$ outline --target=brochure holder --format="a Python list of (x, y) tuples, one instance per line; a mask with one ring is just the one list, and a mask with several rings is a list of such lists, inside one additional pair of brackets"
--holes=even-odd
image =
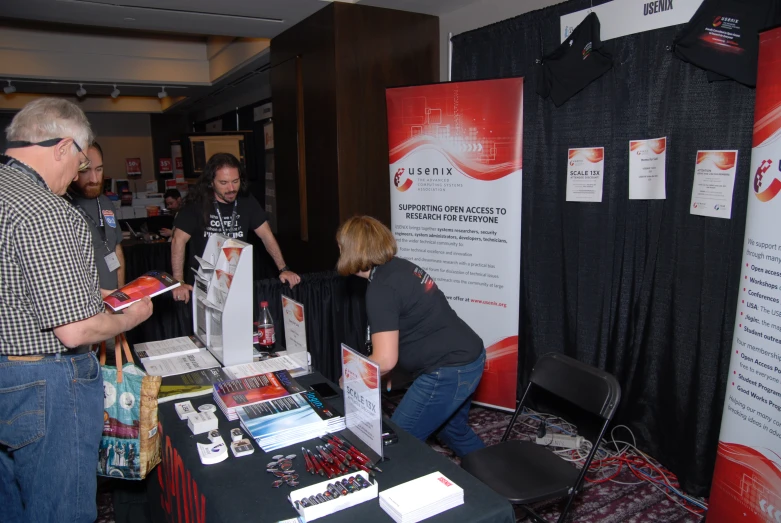
[(202, 257), (195, 256), (199, 266), (195, 271), (195, 279), (192, 296), (193, 318), (193, 328), (195, 335), (223, 366), (229, 366), (253, 362), (253, 258), (252, 246), (245, 242), (215, 234), (210, 237)]

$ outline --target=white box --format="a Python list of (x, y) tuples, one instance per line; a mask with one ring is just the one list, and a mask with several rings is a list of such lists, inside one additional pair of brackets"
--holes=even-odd
[(199, 412), (188, 416), (188, 426), (194, 435), (205, 433), (218, 428), (218, 420), (214, 414), (208, 411), (206, 412)]
[(350, 477), (359, 475), (368, 482), (370, 483), (370, 487), (365, 488), (353, 493), (336, 498), (321, 504), (308, 507), (300, 506), (296, 509), (306, 523), (367, 501), (377, 498), (378, 494), (378, 486), (377, 482), (371, 483), (369, 475), (362, 471), (358, 471), (331, 479), (308, 487), (292, 491), (288, 498), (295, 509), (294, 501), (296, 501), (325, 492), (329, 483), (334, 483)]

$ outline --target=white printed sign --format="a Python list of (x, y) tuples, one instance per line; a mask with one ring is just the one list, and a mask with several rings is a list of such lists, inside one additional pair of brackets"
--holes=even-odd
[(563, 42), (586, 17), (590, 12), (595, 12), (600, 21), (601, 30), (600, 39), (604, 41), (629, 35), (675, 25), (688, 23), (701, 4), (703, 0), (613, 0), (613, 1), (565, 15), (560, 18), (561, 41)]

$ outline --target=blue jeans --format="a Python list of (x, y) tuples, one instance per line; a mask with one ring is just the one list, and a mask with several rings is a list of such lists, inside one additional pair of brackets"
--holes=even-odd
[(423, 374), (416, 378), (396, 409), (392, 417), (392, 421), (417, 438), (424, 441), (437, 430), (437, 437), (460, 457), (485, 446), (468, 424), (468, 415), (471, 403), (471, 397), (479, 384), (485, 364), (486, 353), (484, 349), (475, 361), (466, 365), (454, 367), (442, 367), (430, 373)]
[(99, 364), (94, 352), (77, 355), (47, 355), (37, 361), (24, 361), (0, 355), (0, 501), (0, 518), (4, 523), (65, 521), (69, 522), (92, 522), (97, 518), (96, 495), (96, 475), (99, 443), (101, 439), (103, 420), (103, 382)]

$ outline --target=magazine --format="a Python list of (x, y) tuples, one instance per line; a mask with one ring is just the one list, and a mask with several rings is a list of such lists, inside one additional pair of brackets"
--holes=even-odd
[(182, 399), (208, 395), (213, 393), (214, 384), (230, 379), (221, 368), (217, 367), (216, 368), (204, 369), (178, 375), (163, 377), (158, 396), (158, 403), (162, 403)]
[(187, 336), (174, 338), (158, 341), (141, 343), (134, 345), (134, 349), (139, 358), (152, 360), (166, 358), (199, 352), (204, 347), (192, 337)]
[(180, 282), (176, 281), (170, 274), (160, 271), (150, 271), (104, 298), (104, 302), (114, 311), (119, 311), (129, 306), (147, 296), (152, 297), (172, 290), (180, 286)]
[(293, 379), (287, 369), (274, 372), (220, 382), (214, 385), (214, 398), (218, 405), (229, 420), (237, 420), (236, 407), (253, 404), (270, 399), (283, 397), (306, 390)]
[(208, 350), (203, 349), (195, 353), (154, 360), (146, 359), (141, 359), (142, 364), (149, 375), (159, 376), (163, 377), (188, 373), (199, 370), (220, 367), (219, 363)]
[(244, 428), (256, 441), (264, 451), (275, 450), (328, 433), (337, 432), (345, 428), (344, 417), (327, 406), (315, 391), (304, 392), (237, 408), (236, 412)]

